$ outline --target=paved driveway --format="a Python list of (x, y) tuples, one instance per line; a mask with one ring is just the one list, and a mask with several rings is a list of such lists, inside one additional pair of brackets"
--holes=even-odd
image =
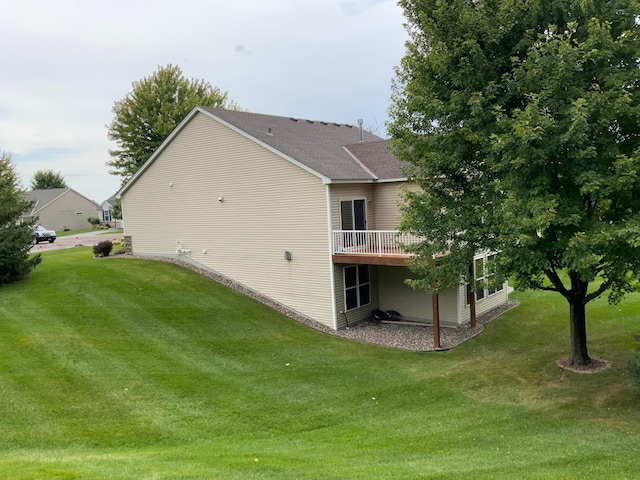
[(102, 231), (91, 232), (74, 235), (58, 237), (53, 243), (43, 242), (32, 246), (31, 252), (39, 252), (79, 246), (92, 246), (102, 241), (109, 240), (113, 242), (119, 241), (123, 235), (121, 231), (117, 231), (101, 230)]

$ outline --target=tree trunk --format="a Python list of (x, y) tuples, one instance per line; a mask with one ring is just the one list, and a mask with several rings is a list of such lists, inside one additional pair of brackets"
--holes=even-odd
[(571, 353), (569, 359), (569, 365), (586, 366), (591, 362), (587, 349), (586, 326), (586, 310), (584, 300), (580, 298), (568, 299), (570, 307), (571, 346)]

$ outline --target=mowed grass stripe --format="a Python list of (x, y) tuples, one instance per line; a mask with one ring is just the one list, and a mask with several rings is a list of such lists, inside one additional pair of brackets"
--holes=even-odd
[(30, 280), (1, 289), (0, 313), (0, 477), (17, 478), (471, 478), (632, 478), (640, 470), (637, 395), (624, 371), (624, 363), (633, 353), (640, 298), (632, 295), (625, 305), (611, 307), (600, 301), (589, 314), (592, 350), (614, 361), (611, 371), (595, 375), (572, 375), (556, 367), (555, 360), (567, 352), (566, 312), (563, 302), (548, 294), (517, 294), (523, 304), (491, 324), (483, 334), (449, 353), (431, 354), (407, 352), (356, 343), (314, 332), (251, 300), (175, 265), (136, 259), (92, 259), (89, 248), (47, 253)]

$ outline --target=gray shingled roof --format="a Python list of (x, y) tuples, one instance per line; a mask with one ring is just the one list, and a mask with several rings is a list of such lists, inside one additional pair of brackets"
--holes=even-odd
[(368, 132), (363, 132), (364, 142), (359, 143), (360, 134), (358, 126), (235, 111), (204, 107), (199, 107), (208, 113), (291, 158), (332, 181), (357, 181), (383, 179), (396, 179), (403, 178), (400, 167), (400, 162), (388, 151), (388, 141)]
[(97, 206), (99, 205), (94, 201), (74, 190), (70, 188), (56, 188), (54, 189), (49, 189), (26, 191), (24, 194), (27, 200), (33, 202), (33, 206), (31, 211), (25, 215), (37, 215), (40, 210), (41, 210), (54, 201), (59, 197), (68, 191), (71, 191)]
[(67, 188), (55, 188), (57, 189), (34, 190), (25, 192), (25, 196), (29, 201), (33, 202), (33, 206), (31, 212), (29, 212), (30, 215), (34, 215), (61, 195), (69, 189)]
[(382, 141), (364, 142), (345, 146), (344, 148), (366, 167), (370, 171), (374, 174), (376, 179), (402, 179), (407, 178), (402, 169), (403, 165), (390, 151), (390, 140), (380, 140)]

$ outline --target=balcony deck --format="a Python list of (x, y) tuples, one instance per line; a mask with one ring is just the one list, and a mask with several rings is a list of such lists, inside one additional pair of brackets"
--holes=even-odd
[(407, 260), (413, 255), (404, 249), (402, 245), (408, 245), (422, 241), (419, 237), (401, 233), (397, 231), (381, 230), (338, 230), (333, 232), (333, 263), (348, 264), (363, 264), (397, 266), (405, 266)]

